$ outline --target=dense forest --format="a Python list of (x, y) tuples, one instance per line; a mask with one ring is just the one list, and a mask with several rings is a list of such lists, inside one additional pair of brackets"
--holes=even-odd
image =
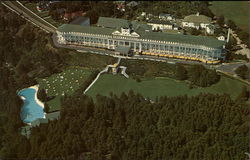
[(207, 1), (142, 1), (141, 3), (140, 10), (143, 10), (149, 13), (151, 13), (157, 15), (163, 12), (168, 13), (174, 15), (178, 18), (183, 18), (188, 15), (197, 13), (198, 12), (204, 15), (206, 15), (210, 17), (213, 17), (213, 13), (211, 11), (208, 7), (208, 5), (209, 5)]
[(31, 25), (21, 18), (17, 18), (16, 14), (10, 12), (4, 7), (0, 5), (0, 45), (0, 118), (0, 158), (11, 158), (13, 154), (21, 155), (26, 154), (25, 149), (26, 143), (28, 143), (27, 139), (19, 134), (19, 128), (24, 125), (20, 118), (20, 110), (23, 102), (16, 94), (17, 90), (36, 84), (36, 77), (43, 77), (60, 71), (65, 64), (64, 59), (68, 59), (64, 49), (53, 50), (48, 42), (49, 35)]
[(65, 49), (54, 49), (49, 42), (51, 37), (51, 35), (44, 32), (34, 27), (23, 19), (16, 18), (16, 15), (7, 11), (5, 7), (1, 7), (1, 12), (3, 12), (0, 17), (0, 22), (3, 29), (0, 32), (0, 55), (1, 53), (0, 60), (1, 66), (4, 66), (12, 70), (18, 86), (22, 87), (24, 84), (28, 85), (32, 82), (29, 81), (37, 77), (45, 77), (54, 73), (62, 71), (63, 67), (66, 66), (66, 61), (69, 57)]
[(90, 17), (90, 20), (91, 24), (95, 24), (100, 16), (109, 17), (113, 15), (121, 15), (122, 13), (116, 9), (116, 5), (112, 2), (114, 1), (105, 1), (107, 2), (101, 1), (74, 1), (70, 2), (66, 1), (63, 1), (59, 3), (55, 3), (51, 5), (50, 6), (49, 11), (49, 15), (51, 15), (54, 20), (58, 20), (62, 18), (60, 9), (65, 9), (65, 13), (69, 13), (78, 11), (82, 11), (85, 12), (87, 17)]
[(106, 159), (119, 160), (132, 160), (145, 159), (149, 160), (168, 159), (175, 159), (181, 160), (185, 159), (196, 160), (205, 159), (209, 160), (222, 159), (244, 159), (245, 155), (244, 152), (249, 151), (249, 130), (248, 126), (249, 118), (249, 107), (240, 101), (232, 101), (229, 95), (221, 95), (201, 94), (197, 96), (189, 98), (185, 96), (171, 98), (165, 97), (161, 97), (153, 103), (141, 96), (130, 91), (128, 94), (123, 94), (119, 97), (111, 93), (110, 97), (98, 96), (95, 104), (91, 98), (81, 94), (76, 94), (70, 97), (66, 96), (62, 101), (61, 118), (57, 121), (53, 121), (48, 124), (33, 128), (31, 137), (29, 141), (23, 140), (23, 145), (22, 150), (15, 149), (13, 153), (8, 155), (14, 158), (28, 158), (32, 159), (36, 158), (57, 159), (65, 158), (69, 160), (75, 160), (79, 159), (88, 160), (102, 160)]
[(176, 16), (178, 18), (184, 18), (185, 16), (199, 12), (204, 15), (211, 17), (215, 16), (208, 7), (208, 2), (196, 1), (158, 1), (138, 1), (138, 6), (130, 7), (126, 5), (130, 2), (125, 2), (125, 8), (126, 12), (123, 12), (116, 9), (117, 8), (116, 4), (111, 1), (79, 1), (69, 2), (63, 1), (60, 3), (56, 3), (51, 5), (49, 12), (52, 17), (56, 20), (60, 19), (60, 10), (56, 10), (64, 8), (68, 12), (82, 11), (87, 13), (86, 16), (90, 17), (91, 24), (95, 24), (100, 16), (123, 18), (131, 20), (134, 19), (142, 13), (140, 12), (145, 12), (157, 15), (161, 13), (169, 13)]

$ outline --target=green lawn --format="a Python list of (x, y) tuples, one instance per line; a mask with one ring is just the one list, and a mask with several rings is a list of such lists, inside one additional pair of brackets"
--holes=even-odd
[(214, 14), (219, 15), (224, 15), (225, 18), (233, 20), (239, 27), (248, 32), (250, 32), (249, 30), (250, 24), (249, 25), (250, 17), (250, 2), (248, 1), (214, 1), (212, 2), (212, 6), (210, 6), (210, 8)]
[(85, 68), (81, 68), (79, 67), (77, 68), (70, 68), (60, 73), (56, 74), (44, 79), (38, 79), (39, 86), (47, 91), (47, 95), (50, 96), (56, 96), (55, 98), (48, 102), (48, 104), (50, 107), (50, 111), (54, 111), (60, 109), (60, 97), (66, 94), (69, 95), (73, 94), (80, 86), (86, 79), (90, 74), (91, 72), (91, 70)]
[(220, 82), (210, 87), (204, 88), (197, 88), (189, 89), (189, 85), (183, 81), (178, 81), (173, 79), (167, 78), (159, 78), (144, 80), (141, 82), (137, 82), (132, 79), (126, 79), (125, 77), (118, 75), (114, 76), (110, 74), (103, 74), (100, 78), (94, 85), (94, 86), (86, 93), (94, 98), (97, 93), (108, 96), (111, 91), (116, 94), (120, 95), (123, 92), (127, 92), (131, 89), (136, 92), (140, 93), (144, 96), (153, 99), (157, 96), (175, 96), (187, 94), (188, 96), (196, 95), (202, 92), (207, 92), (217, 94), (215, 93), (221, 94), (226, 93), (230, 94), (232, 98), (236, 98), (241, 90), (242, 86), (244, 85), (242, 82), (222, 76)]
[(111, 57), (112, 56), (101, 55), (90, 53), (82, 53), (73, 51), (69, 53), (71, 56), (71, 60), (70, 58), (69, 64), (72, 66), (77, 66), (86, 67), (94, 70), (95, 69), (103, 70), (108, 64), (113, 64), (117, 62), (117, 58)]

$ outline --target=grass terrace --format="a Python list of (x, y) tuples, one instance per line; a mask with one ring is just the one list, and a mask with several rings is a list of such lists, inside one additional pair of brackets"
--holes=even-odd
[(70, 95), (74, 93), (86, 79), (91, 73), (91, 71), (92, 70), (81, 67), (73, 67), (75, 68), (70, 68), (60, 73), (56, 74), (53, 75), (47, 78), (42, 79), (38, 79), (38, 81), (40, 88), (42, 88), (46, 90), (48, 96), (55, 96), (55, 98), (49, 101), (48, 104), (50, 108), (50, 111), (55, 111), (60, 109), (60, 100), (61, 96), (64, 96), (65, 94)]
[[(200, 88), (202, 87), (190, 89), (188, 84), (184, 81), (180, 81), (169, 78), (157, 77), (156, 78), (144, 79), (143, 78), (141, 82), (137, 82), (130, 78), (128, 79), (122, 76), (118, 75), (114, 76), (110, 74), (103, 74), (99, 79), (87, 93), (87, 94), (95, 98), (96, 94), (108, 96), (110, 92), (120, 95), (123, 91), (127, 93), (130, 90), (132, 90), (143, 95), (143, 96), (148, 97), (153, 100), (158, 96), (175, 96), (184, 95), (193, 96), (202, 93), (224, 94), (225, 93), (229, 94), (234, 100), (238, 96), (242, 88), (245, 84), (237, 80), (229, 78), (230, 77), (221, 76), (221, 80), (218, 83), (206, 88)], [(232, 88), (233, 85), (233, 90)]]
[(118, 59), (110, 56), (94, 54), (95, 53), (82, 53), (73, 51), (69, 53), (71, 56), (72, 57), (69, 63), (72, 66), (77, 66), (84, 67), (92, 69), (96, 69), (103, 70), (108, 64), (112, 64), (116, 63), (117, 60)]

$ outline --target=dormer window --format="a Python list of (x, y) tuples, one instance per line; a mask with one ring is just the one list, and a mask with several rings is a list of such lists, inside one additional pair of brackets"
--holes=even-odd
[(121, 28), (121, 31), (122, 35), (130, 35), (130, 28)]
[(125, 27), (121, 27), (121, 31), (120, 32), (117, 30), (112, 33), (114, 35), (127, 36), (136, 37), (140, 37), (139, 34), (138, 34), (135, 32), (130, 29), (132, 28)]

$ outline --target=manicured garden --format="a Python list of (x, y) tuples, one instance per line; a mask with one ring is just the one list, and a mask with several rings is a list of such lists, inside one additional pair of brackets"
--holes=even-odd
[(220, 81), (218, 83), (206, 88), (194, 88), (190, 89), (188, 84), (184, 81), (180, 81), (168, 78), (160, 78), (160, 77), (152, 79), (144, 79), (140, 82), (136, 82), (136, 81), (130, 78), (128, 79), (122, 76), (118, 75), (115, 76), (110, 74), (103, 74), (100, 78), (86, 94), (95, 98), (95, 94), (99, 94), (108, 96), (112, 92), (119, 95), (123, 92), (128, 92), (129, 90), (133, 90), (138, 93), (140, 93), (144, 96), (154, 100), (156, 96), (177, 96), (186, 94), (190, 96), (196, 95), (202, 92), (218, 94), (222, 94), (226, 93), (231, 95), (232, 98), (236, 98), (241, 91), (241, 90), (244, 85), (242, 82), (237, 81), (237, 80), (222, 76)]
[(60, 109), (60, 98), (66, 94), (69, 95), (73, 94), (81, 85), (91, 73), (91, 70), (81, 67), (73, 67), (75, 68), (70, 68), (60, 73), (56, 74), (53, 75), (47, 78), (42, 79), (38, 79), (39, 87), (41, 89), (45, 89), (46, 92), (49, 97), (55, 96), (55, 98), (47, 102), (50, 108), (50, 111), (54, 111)]

